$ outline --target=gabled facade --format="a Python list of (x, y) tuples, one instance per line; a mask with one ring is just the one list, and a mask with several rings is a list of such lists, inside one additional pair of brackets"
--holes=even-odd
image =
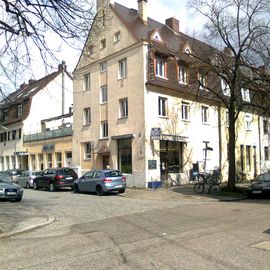
[[(56, 137), (61, 143), (64, 137), (69, 136), (68, 143), (69, 152), (71, 152), (72, 131), (71, 122), (69, 119), (70, 130), (67, 134), (58, 131), (58, 137), (53, 135), (57, 133), (55, 130), (62, 125), (66, 127), (66, 115), (72, 116), (73, 92), (72, 76), (66, 70), (66, 66), (64, 63), (58, 66), (58, 70), (39, 80), (29, 80), (29, 84), (23, 84), (19, 89), (2, 100), (0, 106), (1, 110), (0, 133), (0, 148), (1, 154), (0, 165), (2, 170), (17, 168), (21, 169), (42, 170), (46, 168), (52, 162), (47, 162), (47, 152), (54, 158), (57, 141)], [(59, 117), (60, 123), (56, 123)], [(54, 119), (55, 124), (52, 124)]]
[[(210, 170), (221, 166), (226, 173), (227, 160), (226, 111), (206, 88), (214, 82), (207, 75), (204, 70), (191, 55), (193, 52), (203, 57), (213, 51), (211, 47), (180, 32), (178, 19), (170, 18), (163, 24), (148, 18), (146, 12), (147, 0), (139, 0), (138, 10), (130, 9), (118, 4), (110, 5), (105, 1), (105, 10), (98, 0), (96, 22), (91, 28), (88, 39), (74, 73), (74, 115), (73, 166), (79, 167), (81, 173), (92, 168), (105, 168), (109, 166), (120, 170), (126, 174), (128, 185), (140, 187), (157, 185), (169, 181), (180, 184), (188, 182), (192, 177), (192, 169)], [(240, 136), (237, 143), (244, 146), (245, 151), (250, 149), (251, 177), (260, 172), (260, 157), (261, 144), (258, 132), (260, 126), (259, 115), (254, 115), (252, 125), (252, 131)], [(220, 92), (223, 88), (219, 80)]]

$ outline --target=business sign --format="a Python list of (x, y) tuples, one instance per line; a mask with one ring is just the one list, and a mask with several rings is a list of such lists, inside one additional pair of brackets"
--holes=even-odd
[(55, 145), (53, 144), (47, 144), (43, 145), (42, 151), (45, 152), (53, 152), (55, 148)]
[(161, 134), (162, 134), (161, 129), (162, 128), (153, 128), (152, 127), (151, 132), (150, 138), (153, 140), (160, 140)]

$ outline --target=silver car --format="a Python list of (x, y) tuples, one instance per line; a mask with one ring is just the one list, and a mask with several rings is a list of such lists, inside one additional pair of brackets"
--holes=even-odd
[(124, 193), (126, 188), (126, 178), (120, 171), (116, 170), (91, 170), (78, 179), (74, 182), (73, 187), (75, 193), (84, 192), (94, 192), (98, 195), (104, 195), (104, 193), (113, 192), (115, 191), (119, 193)]
[(42, 171), (25, 171), (19, 176), (18, 177), (16, 181), (18, 184), (25, 188), (33, 188), (33, 181), (36, 177), (41, 175), (42, 173)]
[(7, 174), (5, 173), (0, 173), (0, 199), (10, 200), (21, 201), (23, 196), (23, 188), (19, 185), (15, 183), (12, 182), (12, 178)]

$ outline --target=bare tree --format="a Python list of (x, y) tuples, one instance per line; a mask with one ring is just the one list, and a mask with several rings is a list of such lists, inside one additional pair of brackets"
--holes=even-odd
[(0, 89), (5, 89), (12, 83), (16, 88), (17, 79), (21, 79), (19, 74), (25, 74), (25, 70), (28, 70), (33, 61), (38, 61), (49, 70), (51, 65), (60, 60), (55, 56), (60, 49), (55, 46), (56, 40), (69, 45), (74, 48), (81, 48), (86, 39), (88, 33), (95, 16), (95, 1), (89, 0), (56, 0), (0, 0), (0, 74), (1, 78)]
[[(231, 190), (235, 189), (236, 156), (235, 151), (237, 130), (236, 123), (240, 112), (244, 110), (256, 110), (261, 112), (269, 107), (269, 74), (268, 70), (270, 62), (270, 56), (269, 52), (270, 44), (270, 4), (269, 0), (191, 0), (189, 6), (206, 18), (205, 30), (205, 40), (212, 42), (213, 48), (220, 48), (218, 49), (213, 49), (209, 57), (202, 57), (195, 55), (198, 59), (209, 77), (215, 78), (208, 89), (220, 103), (224, 107), (227, 109), (229, 118), (229, 131), (228, 154), (229, 168), (227, 189)], [(251, 101), (243, 100), (242, 95), (245, 89), (249, 90)], [(220, 82), (222, 82), (223, 90), (227, 90), (226, 96), (221, 89)], [(224, 51), (219, 50), (225, 47)]]

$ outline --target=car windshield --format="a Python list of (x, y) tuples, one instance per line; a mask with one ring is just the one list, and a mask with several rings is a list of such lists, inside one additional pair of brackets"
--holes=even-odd
[(122, 176), (122, 173), (119, 171), (109, 171), (105, 173), (105, 176), (108, 177), (115, 177)]
[(257, 177), (258, 182), (259, 181), (268, 182), (270, 181), (270, 174), (266, 173), (268, 174), (262, 174)]
[(11, 183), (11, 178), (8, 174), (0, 173), (0, 183)]

